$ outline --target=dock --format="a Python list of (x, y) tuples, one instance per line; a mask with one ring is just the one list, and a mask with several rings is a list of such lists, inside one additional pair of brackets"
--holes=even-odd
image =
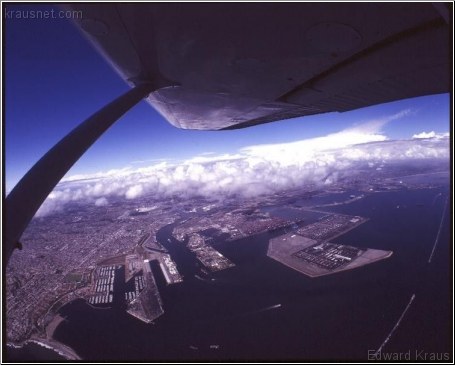
[[(146, 323), (152, 323), (153, 321), (164, 313), (161, 297), (151, 269), (149, 260), (142, 260), (142, 266), (143, 276), (135, 277), (135, 293), (126, 293), (132, 300), (127, 303), (127, 313), (137, 318)], [(141, 286), (143, 290), (140, 290)]]

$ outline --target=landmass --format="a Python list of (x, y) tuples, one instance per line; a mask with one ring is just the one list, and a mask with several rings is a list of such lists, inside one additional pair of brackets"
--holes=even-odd
[(285, 265), (310, 277), (317, 277), (357, 268), (390, 257), (393, 252), (373, 249), (360, 249), (356, 247), (337, 244), (326, 242), (321, 242), (293, 233), (288, 233), (270, 240), (267, 255), (273, 259)]
[[(235, 263), (218, 249), (217, 242), (230, 242), (267, 232), (277, 236), (270, 241), (268, 256), (309, 276), (318, 276), (350, 269), (390, 257), (391, 251), (372, 250), (365, 242), (338, 245), (330, 240), (365, 222), (367, 218), (339, 215), (330, 212), (331, 207), (352, 203), (378, 191), (391, 191), (438, 186), (438, 178), (434, 183), (422, 182), (417, 171), (396, 170), (377, 172), (369, 178), (344, 177), (331, 187), (308, 186), (253, 198), (230, 197), (223, 200), (202, 197), (192, 198), (147, 196), (136, 199), (111, 198), (108, 207), (85, 203), (69, 203), (65, 210), (45, 217), (35, 217), (22, 237), (24, 249), (13, 254), (6, 270), (6, 337), (8, 343), (17, 346), (34, 339), (55, 347), (59, 346), (53, 337), (54, 331), (63, 320), (59, 315), (59, 308), (76, 299), (84, 299), (88, 304), (101, 309), (119, 306), (149, 324), (157, 320), (166, 312), (166, 304), (160, 296), (160, 285), (177, 285), (194, 276), (209, 279), (227, 270), (235, 270)], [(193, 261), (186, 267), (179, 258), (181, 253)]]

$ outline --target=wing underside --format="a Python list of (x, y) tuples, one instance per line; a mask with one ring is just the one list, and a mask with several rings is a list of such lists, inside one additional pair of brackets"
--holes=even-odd
[(234, 129), (274, 121), (327, 112), (341, 112), (376, 104), (417, 96), (448, 92), (451, 84), (450, 30), (444, 12), (449, 12), (448, 3), (435, 6), (429, 3), (278, 3), (159, 4), (129, 4), (119, 3), (114, 5), (94, 4), (71, 4), (72, 9), (82, 10), (83, 18), (76, 21), (78, 25), (126, 81), (132, 84), (144, 79), (156, 83), (160, 87), (146, 99), (173, 125), (180, 128), (209, 130)]
[(225, 4), (154, 4), (73, 4), (71, 9), (82, 10), (83, 16), (77, 24), (126, 81), (132, 84), (145, 79), (161, 86), (148, 97), (148, 101), (173, 125), (180, 128), (216, 130), (240, 128), (272, 121), (328, 112), (341, 112), (376, 104), (417, 96), (448, 92), (450, 88), (450, 30), (442, 12), (448, 9), (448, 4), (433, 5), (429, 3), (347, 3)]

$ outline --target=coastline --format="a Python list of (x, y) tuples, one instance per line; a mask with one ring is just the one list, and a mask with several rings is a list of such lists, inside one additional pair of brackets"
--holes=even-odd
[(57, 341), (51, 337), (57, 327), (64, 319), (63, 317), (57, 316), (55, 322), (54, 319), (52, 325), (48, 332), (47, 328), (46, 331), (49, 337), (47, 338), (40, 337), (36, 335), (32, 335), (31, 338), (21, 343), (7, 342), (7, 346), (18, 349), (21, 349), (25, 346), (32, 343), (43, 347), (53, 351), (67, 360), (83, 360), (73, 349), (66, 345)]
[[(44, 333), (40, 334), (32, 334), (29, 339), (22, 342), (9, 342), (7, 341), (6, 345), (13, 348), (20, 349), (32, 343), (38, 345), (47, 349), (53, 351), (67, 360), (82, 360), (82, 358), (70, 347), (54, 339), (53, 335), (60, 324), (66, 320), (66, 318), (57, 313), (48, 324), (45, 329)], [(59, 306), (59, 308), (75, 300), (75, 298), (70, 299)], [(71, 293), (67, 293), (71, 298), (72, 291)]]
[(32, 338), (27, 340), (20, 344), (15, 343), (7, 342), (7, 346), (18, 349), (22, 349), (26, 345), (33, 343), (53, 351), (63, 357), (67, 360), (83, 360), (74, 350), (67, 346), (61, 343), (54, 340), (45, 339), (37, 337)]
[(51, 322), (47, 325), (45, 330), (47, 339), (52, 339), (55, 331), (59, 324), (66, 320), (66, 319), (58, 314), (56, 315), (55, 315)]

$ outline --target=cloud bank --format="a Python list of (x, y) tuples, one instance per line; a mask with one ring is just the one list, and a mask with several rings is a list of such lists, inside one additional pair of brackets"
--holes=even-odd
[(219, 197), (236, 195), (248, 197), (271, 193), (308, 184), (325, 185), (335, 183), (339, 175), (363, 162), (371, 167), (388, 162), (424, 159), (449, 159), (450, 150), (448, 134), (441, 135), (433, 132), (419, 134), (408, 140), (389, 140), (381, 131), (382, 127), (389, 122), (407, 115), (411, 112), (406, 110), (383, 119), (372, 121), (325, 136), (288, 143), (250, 146), (242, 149), (236, 153), (217, 156), (213, 154), (201, 155), (178, 164), (171, 164), (164, 162), (141, 168), (127, 168), (89, 175), (78, 175), (66, 177), (49, 196), (36, 215), (41, 216), (60, 210), (67, 202), (84, 201), (100, 206), (108, 206), (110, 196), (134, 199), (150, 193), (158, 197), (177, 195), (189, 197), (196, 196), (215, 196)]
[(429, 132), (422, 132), (418, 134), (414, 134), (412, 138), (415, 139), (419, 139), (438, 138), (444, 138), (449, 137), (449, 133), (437, 133), (433, 131)]

